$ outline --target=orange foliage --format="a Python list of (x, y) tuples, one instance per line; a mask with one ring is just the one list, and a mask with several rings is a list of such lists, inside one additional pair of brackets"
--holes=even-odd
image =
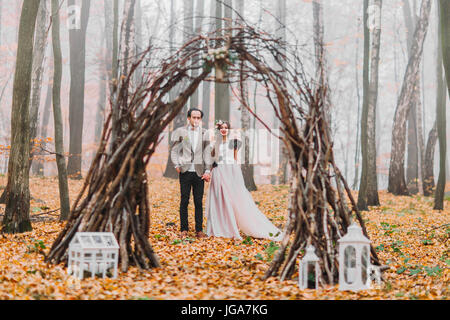
[[(31, 178), (33, 231), (19, 235), (4, 235), (0, 240), (0, 299), (131, 299), (144, 298), (167, 299), (449, 299), (450, 256), (448, 246), (450, 214), (448, 209), (441, 212), (431, 210), (433, 199), (419, 196), (407, 197), (396, 197), (380, 191), (381, 206), (363, 214), (370, 237), (383, 263), (391, 268), (384, 273), (386, 280), (381, 287), (356, 293), (339, 291), (337, 285), (324, 288), (317, 291), (298, 289), (297, 278), (282, 282), (275, 278), (265, 281), (259, 280), (269, 265), (271, 244), (269, 240), (250, 239), (245, 241), (217, 238), (196, 239), (192, 231), (184, 242), (179, 239), (179, 186), (177, 180), (159, 179), (150, 179), (149, 186), (151, 201), (151, 219), (150, 240), (162, 264), (161, 268), (144, 271), (131, 267), (127, 273), (120, 273), (118, 279), (88, 278), (78, 282), (67, 275), (65, 267), (45, 264), (36, 244), (43, 243), (46, 247), (43, 252), (48, 252), (50, 246), (62, 228), (55, 215), (42, 213), (59, 208), (57, 178)], [(252, 193), (253, 198), (265, 214), (278, 226), (285, 224), (288, 193), (288, 186), (260, 185), (258, 191)], [(84, 180), (69, 180), (70, 197), (73, 202)], [(189, 210), (190, 229), (194, 231), (193, 206), (191, 199)], [(0, 177), (0, 185), (6, 184), (6, 177)], [(0, 205), (0, 212), (5, 207)]]

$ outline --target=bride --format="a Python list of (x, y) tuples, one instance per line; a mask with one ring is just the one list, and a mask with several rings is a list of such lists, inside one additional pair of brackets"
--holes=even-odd
[(229, 238), (242, 239), (239, 232), (240, 229), (245, 235), (257, 238), (264, 238), (276, 241), (281, 241), (282, 236), (280, 230), (273, 225), (270, 221), (258, 208), (254, 202), (250, 193), (246, 188), (240, 167), (237, 162), (238, 139), (228, 139), (230, 127), (229, 121), (219, 121), (216, 126), (218, 132), (214, 146), (211, 153), (214, 162), (209, 189), (206, 201), (207, 223), (207, 235), (212, 236)]

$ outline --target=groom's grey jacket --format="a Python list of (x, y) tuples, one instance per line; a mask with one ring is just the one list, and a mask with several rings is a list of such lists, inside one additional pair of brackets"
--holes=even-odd
[(172, 144), (171, 159), (175, 166), (176, 167), (180, 167), (182, 173), (186, 172), (193, 162), (197, 175), (201, 177), (206, 171), (210, 171), (212, 165), (211, 148), (208, 134), (206, 129), (200, 128), (200, 132), (195, 150), (193, 150), (191, 141), (190, 140), (188, 132), (188, 126), (178, 128), (172, 133), (171, 142)]

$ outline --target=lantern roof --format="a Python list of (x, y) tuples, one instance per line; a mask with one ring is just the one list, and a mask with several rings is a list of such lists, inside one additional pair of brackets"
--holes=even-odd
[(305, 261), (315, 262), (319, 261), (319, 259), (317, 255), (315, 253), (315, 247), (312, 245), (308, 245), (306, 249), (306, 251), (305, 255), (302, 260), (303, 261), (307, 262)]
[(84, 249), (118, 249), (119, 246), (115, 237), (112, 232), (77, 232), (70, 243), (70, 246), (78, 246)]
[(352, 223), (348, 228), (347, 233), (346, 235), (338, 240), (338, 242), (343, 243), (365, 243), (367, 244), (371, 242), (362, 232), (362, 228), (355, 223)]

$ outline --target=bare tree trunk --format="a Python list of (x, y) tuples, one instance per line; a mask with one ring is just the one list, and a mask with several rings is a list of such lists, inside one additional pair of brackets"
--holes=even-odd
[(55, 140), (56, 162), (58, 170), (58, 178), (60, 202), (60, 222), (68, 219), (70, 212), (70, 206), (68, 184), (68, 176), (64, 152), (63, 135), (63, 127), (60, 98), (61, 87), (62, 69), (62, 57), (60, 39), (60, 21), (59, 12), (60, 8), (58, 0), (52, 0), (52, 41), (54, 61), (53, 88), (52, 92), (53, 100), (54, 130)]
[[(99, 79), (98, 83), (99, 87), (99, 93), (97, 105), (97, 109), (95, 125), (94, 140), (97, 144), (101, 137), (101, 130), (102, 130), (105, 118), (106, 93), (107, 87), (107, 78), (108, 70), (107, 59), (108, 61), (107, 55), (109, 54), (105, 54), (104, 60), (99, 62)], [(105, 33), (103, 33), (103, 40), (106, 40)], [(104, 52), (102, 48), (100, 55)]]
[(424, 194), (423, 187), (423, 177), (425, 169), (424, 166), (425, 150), (423, 132), (423, 117), (422, 119), (423, 112), (423, 108), (421, 100), (420, 93), (421, 92), (420, 88), (421, 82), (419, 74), (417, 80), (418, 87), (415, 92), (417, 104), (416, 102), (416, 135), (418, 154), (418, 190), (420, 194)]
[(435, 185), (434, 178), (434, 159), (435, 147), (438, 136), (437, 133), (437, 123), (435, 120), (433, 127), (430, 131), (428, 137), (425, 155), (425, 164), (424, 169), (423, 184), (424, 196), (431, 196), (433, 193)]
[[(241, 166), (241, 168), (246, 188), (250, 191), (258, 190), (254, 180), (254, 165), (250, 163), (250, 142), (249, 138), (250, 120), (250, 115), (248, 111), (245, 107), (241, 106), (241, 125), (243, 132), (244, 141), (243, 146), (244, 144), (244, 162)], [(244, 96), (248, 96), (247, 86), (244, 82), (241, 90), (245, 91), (241, 94)], [(239, 0), (237, 1), (243, 1)]]
[[(52, 103), (52, 82), (49, 78), (49, 82), (47, 86), (47, 90), (43, 113), (42, 122), (40, 129), (40, 136), (42, 140), (42, 148), (45, 149), (46, 147), (46, 139), (48, 136), (47, 134), (50, 116), (50, 111)], [(37, 161), (33, 161), (32, 166), (32, 171), (34, 175), (40, 176), (44, 176), (44, 158), (45, 152), (40, 152), (38, 153), (42, 158)]]
[[(437, 108), (436, 113), (439, 144), (439, 173), (438, 180), (435, 192), (434, 210), (444, 210), (444, 198), (446, 170), (445, 166), (446, 158), (446, 98), (444, 93), (443, 82), (438, 80), (438, 90), (440, 90), (441, 94), (437, 96)], [(439, 15), (440, 24), (438, 33), (441, 39), (441, 50), (438, 50), (438, 60), (442, 59), (445, 71), (447, 82), (448, 91), (450, 96), (450, 13), (450, 2), (440, 0)], [(442, 73), (438, 72), (438, 77)]]
[(11, 148), (8, 166), (8, 180), (5, 197), (6, 202), (5, 215), (2, 222), (2, 231), (8, 233), (20, 233), (32, 230), (29, 214), (30, 204), (29, 175), (30, 133), (29, 107), (30, 97), (33, 53), (33, 46), (35, 26), (40, 1), (25, 0), (22, 7), (19, 26), (16, 65), (14, 80), (12, 105), (11, 122)]
[[(416, 122), (415, 117), (416, 111), (416, 95), (414, 94), (408, 114), (407, 119), (407, 151), (406, 168), (406, 183), (409, 194), (416, 194), (418, 191), (417, 177), (418, 179), (418, 156), (416, 134)], [(416, 27), (416, 11), (412, 12), (410, 5), (410, 0), (408, 0), (403, 2), (403, 12), (407, 36), (407, 47), (408, 59), (411, 54), (412, 39), (415, 27)], [(414, 8), (416, 7), (414, 2)]]
[[(241, 164), (241, 168), (246, 188), (250, 191), (258, 190), (254, 180), (254, 165), (250, 163), (250, 142), (249, 138), (250, 120), (250, 114), (247, 108), (243, 104), (242, 103), (240, 107), (241, 113), (241, 125), (244, 141), (243, 145), (244, 163)], [(244, 0), (236, 0), (236, 11), (241, 16), (236, 19), (238, 26), (243, 23), (244, 15)], [(248, 100), (248, 83), (241, 79), (241, 96)], [(244, 103), (248, 105), (248, 101)]]
[[(361, 102), (359, 82), (358, 62), (359, 52), (359, 37), (355, 37), (356, 44), (355, 61), (355, 81), (356, 85), (357, 103), (357, 109), (356, 128), (357, 126), (356, 133), (356, 139), (355, 162), (354, 160), (355, 173), (352, 188), (354, 190), (356, 190), (358, 185), (358, 181), (360, 162), (359, 158), (360, 154), (360, 132), (361, 124), (360, 120), (361, 108)], [(359, 28), (359, 22), (358, 20), (358, 30)]]
[[(107, 73), (103, 75), (105, 83), (107, 80), (109, 89), (108, 96), (111, 98), (117, 82), (118, 44), (118, 31), (117, 33), (118, 25), (118, 0), (112, 1), (104, 1), (104, 17), (105, 21), (104, 30), (104, 37), (106, 46), (106, 50), (104, 58), (104, 68), (100, 67), (100, 73), (105, 72)], [(103, 112), (101, 126), (98, 120), (96, 130), (97, 132), (102, 130), (105, 118), (105, 107), (103, 107)], [(102, 101), (106, 104), (105, 100)], [(100, 117), (99, 113), (97, 117)], [(98, 129), (99, 125), (101, 129)]]
[(361, 151), (362, 157), (361, 174), (357, 205), (359, 210), (368, 210), (367, 199), (368, 169), (368, 126), (367, 122), (369, 110), (369, 63), (370, 41), (370, 32), (368, 28), (368, 12), (369, 0), (364, 0), (363, 9), (363, 19), (364, 41), (363, 66), (363, 100), (361, 120)]
[[(115, 101), (117, 97), (116, 98), (117, 92), (117, 86), (120, 80), (119, 77), (119, 37), (118, 33), (119, 17), (119, 0), (114, 0), (113, 9), (113, 19), (112, 42), (112, 70), (110, 84), (109, 89), (110, 101)], [(111, 115), (113, 118), (117, 116), (117, 112), (115, 110), (115, 105), (111, 104)], [(117, 137), (115, 137), (116, 132), (117, 131), (113, 130), (112, 135), (112, 140), (115, 141)], [(117, 123), (114, 120), (113, 123)]]
[[(3, 136), (7, 136), (6, 129), (5, 118), (2, 111), (2, 108), (0, 108), (0, 119), (2, 119), (2, 121), (0, 121), (0, 136), (5, 135)], [(7, 168), (7, 160), (5, 156), (4, 160), (5, 158), (4, 166), (3, 163), (0, 163), (0, 173), (6, 172)], [(5, 192), (1, 192), (0, 199), (0, 203), (4, 203), (4, 197), (6, 196)], [(2, 6), (3, 8), (2, 0), (0, 0), (0, 23), (2, 20)], [(1, 22), (0, 25), (0, 46), (2, 43), (2, 36), (1, 38), (2, 29)], [(6, 83), (4, 88), (6, 88), (6, 87), (9, 82), (10, 75)], [(3, 92), (0, 96), (0, 104), (3, 96)], [(4, 93), (4, 89), (2, 90)]]
[[(72, 27), (69, 31), (70, 55), (70, 68), (71, 80), (70, 87), (69, 110), (70, 136), (68, 165), (67, 166), (68, 174), (73, 178), (78, 179), (82, 179), (82, 142), (83, 134), (84, 112), (85, 61), (86, 55), (86, 32), (88, 23), (91, 0), (82, 0), (80, 23), (80, 28)], [(75, 5), (75, 0), (67, 0), (70, 7)]]
[[(230, 102), (229, 83), (215, 82), (215, 120), (230, 121)], [(224, 27), (223, 24), (224, 19), (231, 19), (231, 10), (227, 7), (231, 4), (231, 0), (216, 0), (216, 29), (218, 36), (223, 35), (224, 30), (220, 30)], [(218, 46), (224, 45), (223, 43)]]
[[(165, 177), (173, 179), (178, 179), (179, 175), (175, 168), (170, 156), (172, 148), (172, 146), (170, 143), (171, 133), (180, 127), (184, 126), (186, 124), (187, 112), (184, 107), (181, 112), (177, 114), (171, 125), (171, 128), (169, 128), (169, 150), (166, 165), (165, 171), (163, 175)], [(171, 0), (170, 30), (169, 40), (170, 42), (170, 48), (171, 54), (175, 54), (175, 49), (174, 45), (175, 41), (175, 1)], [(188, 23), (192, 24), (192, 21), (188, 21), (192, 18), (193, 4), (188, 1), (186, 5), (186, 0), (185, 0), (184, 5), (184, 18), (185, 30), (189, 30)], [(180, 89), (180, 85), (178, 85), (171, 90), (169, 97), (172, 102), (177, 95)], [(185, 36), (184, 40), (187, 40), (187, 36), (185, 32)]]
[[(379, 206), (376, 164), (377, 155), (376, 144), (376, 111), (378, 92), (378, 71), (380, 50), (381, 34), (381, 14), (382, 4), (381, 0), (375, 0), (372, 6), (367, 7), (368, 2), (365, 2), (365, 29), (365, 41), (367, 36), (370, 40), (369, 26), (372, 31), (372, 41), (370, 53), (370, 72), (365, 68), (365, 74), (368, 78), (369, 82), (365, 84), (367, 89), (364, 93), (368, 95), (364, 98), (365, 104), (363, 108), (361, 123), (361, 142), (364, 146), (363, 151), (362, 174), (360, 187), (358, 195), (358, 208), (361, 210), (367, 210), (369, 206)], [(368, 54), (367, 47), (364, 54)], [(364, 63), (368, 63), (367, 59)]]
[[(271, 184), (287, 184), (287, 168), (288, 162), (287, 155), (287, 151), (280, 139), (279, 146), (277, 153), (278, 153), (278, 165), (279, 167), (276, 174), (271, 176)], [(278, 25), (276, 33), (277, 38), (281, 40), (280, 52), (285, 56), (286, 36), (286, 0), (279, 0), (277, 4), (277, 13)], [(320, 25), (320, 30), (315, 30), (315, 36), (317, 36), (316, 31), (320, 33), (320, 39), (318, 44), (316, 40), (316, 46), (321, 46), (324, 44), (321, 42), (323, 35), (323, 23), (320, 13), (319, 18), (316, 22)], [(274, 129), (280, 129), (280, 122), (274, 113)], [(283, 56), (277, 62), (284, 71), (285, 68), (285, 62)], [(321, 7), (320, 3), (313, 2), (314, 8), (318, 6), (321, 14)], [(318, 16), (315, 13), (314, 17), (316, 18)], [(284, 135), (283, 134), (280, 130), (280, 135)], [(319, 59), (316, 55), (316, 59)]]
[[(204, 81), (202, 85), (203, 86), (202, 103), (202, 110), (204, 114), (203, 121), (203, 127), (207, 129), (209, 129), (209, 122), (211, 110), (211, 102), (210, 104), (211, 96), (211, 82), (209, 81)], [(209, 0), (210, 4), (210, 17), (214, 17), (215, 15), (215, 8), (216, 0)], [(215, 30), (214, 29), (213, 25), (210, 25), (210, 29), (207, 31), (211, 32)]]
[(44, 66), (45, 54), (47, 43), (47, 28), (46, 24), (48, 19), (48, 12), (46, 6), (46, 1), (40, 1), (40, 5), (36, 25), (36, 30), (34, 47), (33, 58), (32, 90), (31, 93), (30, 116), (30, 169), (33, 158), (34, 151), (33, 148), (37, 134), (38, 115), (39, 111), (41, 91), (43, 67)]
[(450, 97), (450, 2), (445, 0), (440, 0), (440, 16), (441, 32), (442, 52), (445, 72), (448, 90), (449, 95)]
[(367, 158), (368, 156), (367, 165), (368, 165), (367, 172), (367, 189), (366, 194), (368, 206), (380, 206), (378, 195), (377, 172), (376, 161), (377, 157), (376, 142), (376, 112), (378, 93), (378, 73), (381, 37), (381, 20), (382, 0), (374, 0), (372, 7), (374, 18), (374, 23), (372, 33), (371, 58), (368, 106), (367, 127)]
[(388, 191), (396, 195), (407, 195), (408, 193), (405, 180), (404, 163), (405, 147), (406, 121), (410, 105), (413, 98), (415, 82), (419, 69), (420, 59), (423, 49), (423, 45), (426, 35), (428, 27), (431, 4), (431, 0), (423, 0), (421, 6), (420, 17), (417, 23), (414, 34), (411, 48), (411, 52), (405, 74), (402, 89), (399, 98), (394, 118), (394, 122), (392, 135), (391, 154), (389, 173)]
[[(423, 193), (421, 182), (423, 173), (424, 150), (423, 141), (423, 130), (421, 122), (422, 106), (420, 95), (421, 89), (420, 76), (418, 72), (407, 122), (408, 129), (408, 133), (407, 137), (408, 141), (407, 146), (407, 152), (408, 154), (407, 161), (406, 182), (408, 190), (411, 194), (415, 194), (418, 192)], [(407, 46), (408, 56), (411, 54), (412, 38), (417, 21), (416, 13), (411, 11), (409, 0), (404, 2), (403, 9), (404, 16), (407, 29)], [(414, 1), (414, 11), (417, 5)]]
[(417, 126), (416, 115), (416, 105), (413, 100), (408, 114), (407, 123), (407, 157), (406, 161), (407, 165), (406, 170), (406, 183), (409, 194), (416, 194), (418, 191), (418, 159), (417, 136), (417, 131), (416, 124)]
[[(193, 38), (194, 30), (194, 1), (187, 0), (183, 0), (183, 20), (184, 18), (183, 25), (183, 42), (187, 42), (192, 36)], [(183, 122), (184, 125), (186, 122), (186, 117), (184, 117)], [(188, 108), (187, 104), (186, 106), (186, 110)]]
[[(195, 30), (194, 28), (195, 35), (197, 35), (201, 34), (202, 30), (202, 23), (204, 8), (204, 0), (197, 0), (196, 2), (195, 15)], [(192, 96), (190, 98), (190, 107), (193, 108), (200, 108), (199, 101), (199, 94), (197, 89)], [(192, 77), (196, 77), (199, 73), (198, 70), (192, 70)]]

